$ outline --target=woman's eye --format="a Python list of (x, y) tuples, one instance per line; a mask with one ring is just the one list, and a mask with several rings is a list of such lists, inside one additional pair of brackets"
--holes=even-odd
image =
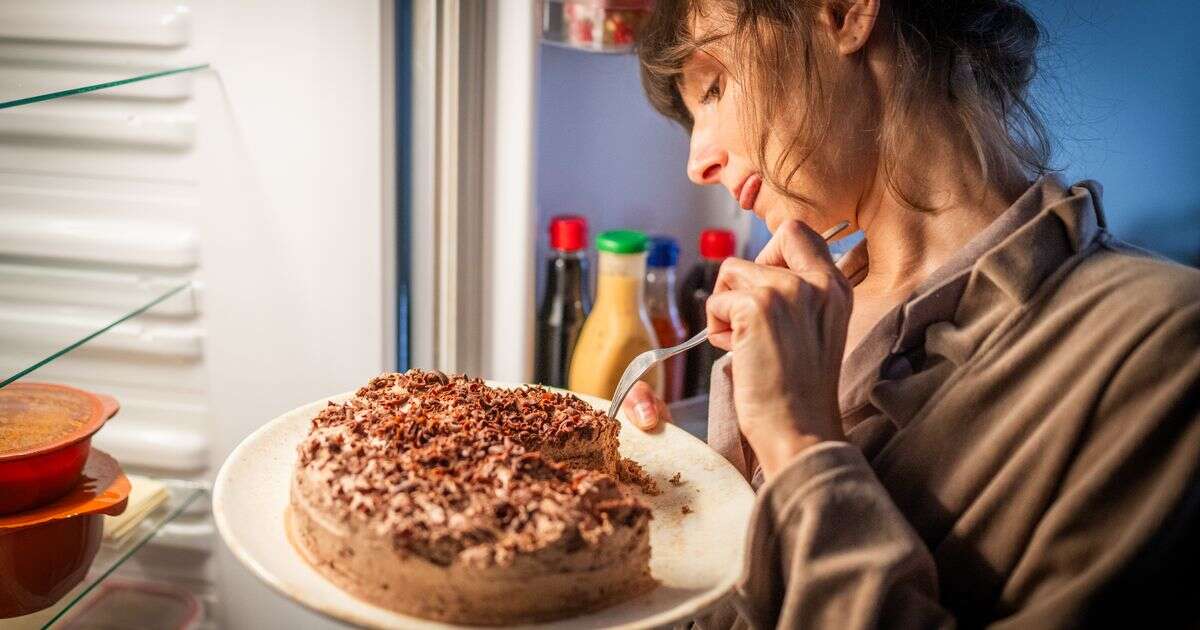
[(699, 103), (705, 104), (720, 96), (720, 82), (718, 77), (711, 83), (699, 100)]

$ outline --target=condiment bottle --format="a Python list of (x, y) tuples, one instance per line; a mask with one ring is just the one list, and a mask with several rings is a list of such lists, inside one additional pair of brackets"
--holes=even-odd
[[(670, 347), (683, 342), (689, 335), (677, 303), (676, 269), (679, 253), (679, 247), (676, 239), (666, 236), (651, 237), (647, 262), (645, 300), (652, 327), (656, 334), (659, 347)], [(686, 354), (680, 354), (666, 360), (663, 364), (664, 380), (664, 400), (669, 403), (683, 398), (686, 361)]]
[(588, 276), (585, 249), (587, 242), (587, 223), (584, 217), (563, 215), (552, 218), (549, 229), (550, 243), (553, 253), (548, 259), (545, 290), (538, 313), (535, 347), (535, 382), (562, 388), (567, 387), (569, 365), (571, 356), (590, 308), (590, 294), (586, 286)]
[[(599, 254), (597, 291), (594, 306), (584, 325), (572, 357), (569, 373), (569, 389), (607, 399), (612, 396), (622, 374), (632, 359), (642, 352), (658, 347), (644, 302), (644, 278), (646, 270), (646, 236), (638, 231), (616, 230), (602, 233), (597, 237), (596, 244)], [(658, 363), (644, 379), (662, 396), (662, 367)]]
[[(680, 303), (688, 330), (701, 330), (706, 324), (705, 303), (714, 290), (721, 262), (735, 253), (735, 237), (732, 232), (722, 229), (706, 229), (700, 234), (699, 245), (701, 259), (690, 271), (683, 282), (680, 293)], [(687, 353), (684, 392), (685, 398), (708, 393), (712, 364), (725, 353), (709, 343), (704, 343)]]

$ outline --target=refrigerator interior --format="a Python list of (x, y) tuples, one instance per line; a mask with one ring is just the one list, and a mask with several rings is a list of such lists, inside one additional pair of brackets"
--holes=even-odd
[[(231, 448), (261, 423), (305, 401), (354, 387), (395, 364), (395, 334), (390, 266), (395, 259), (394, 214), (383, 206), (393, 178), (382, 169), (388, 128), (381, 97), (393, 80), (383, 71), (388, 2), (266, 1), (246, 3), (121, 0), (100, 4), (58, 0), (34, 2), (0, 1), (0, 91), (40, 93), (162, 70), (208, 63), (205, 69), (0, 111), (0, 368), (5, 378), (178, 285), (187, 285), (162, 303), (26, 376), (24, 380), (60, 382), (118, 397), (122, 409), (93, 442), (117, 458), (128, 473), (199, 483), (209, 482)], [(121, 579), (175, 584), (199, 598), (205, 627), (320, 626), (324, 621), (279, 597), (245, 570), (216, 539), (206, 498), (193, 503), (119, 570)]]

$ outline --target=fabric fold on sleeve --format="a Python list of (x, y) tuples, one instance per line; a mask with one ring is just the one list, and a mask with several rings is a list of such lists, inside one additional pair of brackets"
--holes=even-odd
[(735, 604), (746, 621), (754, 628), (872, 628), (884, 623), (889, 627), (908, 628), (953, 627), (953, 620), (939, 604), (936, 569), (928, 550), (900, 513), (859, 450), (846, 442), (828, 442), (809, 448), (760, 489), (751, 521), (746, 554), (746, 569), (736, 588)]

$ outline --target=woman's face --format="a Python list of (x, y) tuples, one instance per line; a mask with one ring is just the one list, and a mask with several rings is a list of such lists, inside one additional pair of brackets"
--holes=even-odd
[[(877, 115), (867, 90), (871, 82), (863, 65), (832, 53), (832, 46), (820, 46), (822, 33), (817, 33), (818, 47), (827, 49), (818, 56), (822, 83), (836, 109), (829, 117), (828, 133), (811, 149), (802, 143), (797, 152), (809, 154), (788, 183), (789, 191), (809, 201), (797, 202), (765, 182), (763, 165), (757, 162), (758, 134), (743, 123), (748, 119), (745, 108), (753, 102), (752, 81), (742, 81), (735, 75), (740, 69), (720, 57), (731, 57), (719, 49), (696, 53), (685, 63), (679, 89), (693, 120), (687, 174), (696, 184), (719, 184), (725, 187), (742, 208), (754, 212), (773, 232), (784, 220), (797, 219), (820, 232), (844, 220), (852, 222), (850, 232), (857, 228), (856, 210), (874, 181), (878, 150), (873, 132)], [(774, 166), (796, 132), (772, 123), (766, 141), (765, 164)], [(711, 20), (703, 17), (696, 19), (696, 35), (702, 37)], [(807, 100), (797, 93), (794, 107), (803, 108)], [(780, 178), (795, 165), (788, 163)]]

